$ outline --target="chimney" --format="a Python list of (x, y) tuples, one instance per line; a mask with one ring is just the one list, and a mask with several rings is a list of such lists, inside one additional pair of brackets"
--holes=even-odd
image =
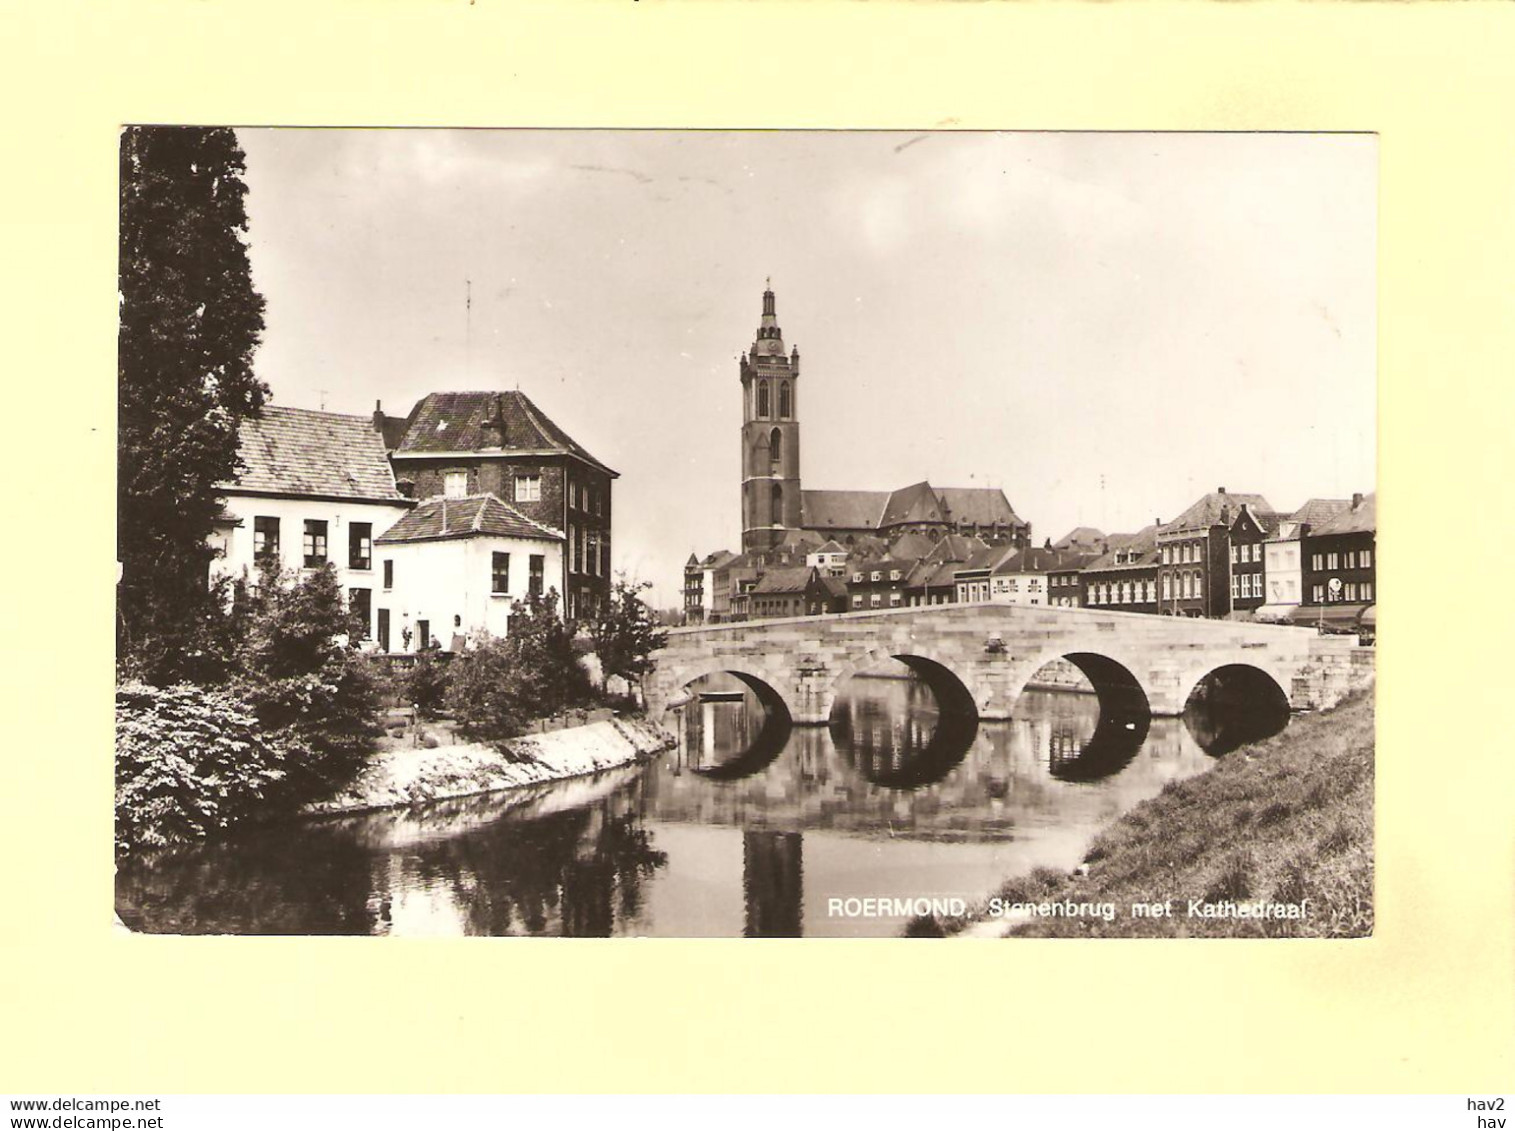
[(1364, 497), (1362, 493), (1358, 492), (1353, 494), (1352, 501), (1352, 509), (1355, 510), (1361, 506)]
[(1225, 496), (1227, 492), (1226, 491), (1226, 487), (1222, 486), (1217, 489), (1218, 494)]
[(398, 479), (396, 482), (396, 488), (401, 496), (408, 499), (415, 497), (415, 484), (412, 480), (406, 479)]
[(382, 435), (383, 434), (384, 416), (380, 401), (376, 399), (375, 408), (373, 413), (372, 422), (374, 430)]

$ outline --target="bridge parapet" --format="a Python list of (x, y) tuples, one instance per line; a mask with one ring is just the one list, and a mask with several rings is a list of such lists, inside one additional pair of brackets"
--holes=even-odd
[(1297, 710), (1330, 707), (1360, 681), (1364, 666), (1351, 658), (1358, 650), (1350, 637), (1321, 637), (1312, 628), (1168, 617), (1094, 610), (974, 603), (722, 624), (671, 630), (647, 683), (649, 710), (658, 718), (694, 679), (719, 671), (742, 672), (767, 684), (786, 702), (796, 723), (826, 723), (841, 686), (852, 676), (900, 657), (950, 673), (982, 719), (1008, 719), (1026, 685), (1043, 665), (1059, 657), (1072, 656), (1100, 691), (1132, 684), (1143, 692), (1153, 715), (1181, 714), (1196, 684), (1217, 668), (1237, 663), (1268, 673)]

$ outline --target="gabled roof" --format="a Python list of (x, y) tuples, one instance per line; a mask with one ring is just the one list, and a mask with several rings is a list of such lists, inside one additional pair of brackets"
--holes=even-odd
[(829, 539), (823, 544), (811, 551), (811, 553), (818, 554), (841, 554), (845, 555), (848, 551), (846, 547), (842, 545), (833, 539)]
[(965, 562), (975, 554), (989, 548), (982, 540), (973, 536), (954, 534), (948, 534), (941, 539), (927, 556), (927, 560), (935, 562)]
[(728, 550), (720, 550), (712, 553), (698, 563), (702, 569), (713, 570), (722, 568), (737, 556)]
[(950, 511), (950, 521), (981, 526), (992, 526), (997, 523), (1006, 526), (1021, 522), (1000, 488), (941, 488), (936, 492), (943, 505)]
[(802, 490), (802, 526), (813, 529), (861, 529), (876, 530), (890, 496), (888, 492), (874, 491), (807, 490)]
[(1062, 555), (1057, 551), (1040, 548), (1029, 548), (1000, 559), (993, 569), (994, 574), (1029, 573), (1046, 573), (1056, 569), (1062, 561)]
[(224, 489), (271, 494), (407, 502), (396, 488), (383, 440), (370, 418), (273, 405), (263, 407), (261, 418), (244, 420), (239, 427), (238, 451), (243, 467), (233, 482), (219, 485)]
[(909, 523), (940, 523), (946, 521), (937, 493), (928, 482), (924, 481), (896, 490), (890, 494), (879, 523), (880, 528)]
[(1263, 535), (1271, 534), (1278, 530), (1280, 522), (1284, 516), (1268, 511), (1261, 511), (1248, 504), (1243, 504), (1233, 520), (1232, 525), (1233, 531), (1245, 519), (1260, 530)]
[(828, 575), (818, 574), (816, 580), (820, 587), (824, 589), (829, 597), (835, 598), (846, 596), (847, 591), (845, 582), (840, 578)]
[[(1085, 565), (1082, 572), (1087, 573), (1114, 570), (1147, 568), (1158, 563), (1159, 554), (1156, 544), (1157, 525), (1150, 525), (1135, 534), (1113, 534), (1109, 536), (1110, 550)], [(1135, 554), (1134, 560), (1117, 560)]]
[(1376, 532), (1376, 494), (1367, 494), (1358, 505), (1352, 506), (1327, 522), (1309, 532), (1309, 537), (1366, 532)]
[(491, 494), (451, 499), (440, 496), (423, 502), (388, 529), (376, 541), (383, 544), (484, 536), (560, 541), (565, 537), (561, 532), (529, 518), (514, 507)]
[(956, 563), (954, 572), (959, 573), (992, 570), (1002, 561), (1019, 553), (1013, 547), (998, 546), (986, 548), (975, 554), (965, 562)]
[(1249, 505), (1256, 511), (1272, 513), (1274, 509), (1263, 496), (1256, 494), (1236, 494), (1217, 490), (1203, 496), (1171, 522), (1165, 524), (1159, 529), (1164, 532), (1182, 529), (1207, 528), (1220, 522), (1223, 509), (1228, 511), (1229, 518), (1233, 519), (1241, 505)]
[(1297, 523), (1309, 523), (1314, 527), (1329, 521), (1352, 507), (1349, 499), (1336, 499), (1313, 498), (1304, 503), (1301, 507), (1288, 517), (1289, 521)]
[(765, 571), (752, 592), (758, 594), (781, 594), (804, 593), (814, 568), (810, 567), (792, 567), (794, 568), (772, 569)]
[(888, 557), (898, 560), (913, 560), (926, 557), (935, 548), (935, 544), (924, 535), (912, 532), (907, 532), (896, 539), (889, 549)]
[(1058, 551), (1058, 562), (1047, 570), (1050, 573), (1079, 572), (1103, 555), (1097, 552), (1079, 552), (1067, 550)]
[(394, 451), (398, 458), (446, 452), (549, 454), (570, 454), (614, 477), (618, 474), (596, 459), (537, 408), (525, 394), (517, 390), (498, 392), (444, 392), (428, 394), (412, 408), (403, 438)]
[(1105, 534), (1096, 528), (1085, 526), (1079, 526), (1070, 531), (1059, 540), (1053, 544), (1052, 548), (1057, 550), (1084, 547), (1100, 547), (1105, 538)]

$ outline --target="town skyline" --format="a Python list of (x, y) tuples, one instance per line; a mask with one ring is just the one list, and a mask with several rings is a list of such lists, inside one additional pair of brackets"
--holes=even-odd
[(620, 134), (593, 131), (238, 131), (248, 158), (249, 249), (269, 323), (255, 363), (281, 405), (403, 415), (429, 391), (519, 388), (588, 449), (620, 472), (614, 567), (654, 582), (658, 605), (676, 605), (684, 559), (740, 544), (738, 356), (752, 343), (765, 279), (772, 278), (780, 327), (805, 360), (798, 392), (804, 488), (888, 490), (927, 478), (938, 487), (1000, 486), (1039, 544), (1082, 524), (1112, 534), (1170, 518), (1216, 486), (1261, 494), (1283, 511), (1314, 497), (1374, 490), (1373, 139), (1356, 135)]

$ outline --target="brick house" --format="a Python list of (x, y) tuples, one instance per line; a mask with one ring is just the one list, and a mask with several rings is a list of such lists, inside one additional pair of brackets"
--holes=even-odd
[(565, 532), (561, 567), (548, 586), (562, 594), (564, 613), (571, 618), (589, 616), (608, 596), (611, 572), (612, 484), (619, 475), (581, 447), (520, 391), (499, 392), (442, 392), (426, 395), (403, 421), (385, 416), (377, 405), (372, 426), (392, 442), (391, 458), (396, 482), (416, 500), (444, 497), (458, 499), (490, 495), (541, 526)]
[(1249, 505), (1257, 512), (1273, 513), (1273, 507), (1259, 494), (1231, 494), (1222, 486), (1199, 499), (1170, 523), (1158, 525), (1156, 538), (1159, 556), (1159, 611), (1166, 615), (1225, 617), (1231, 612), (1230, 589), (1230, 526), (1240, 506)]
[(1376, 494), (1357, 494), (1346, 510), (1311, 530), (1302, 540), (1304, 606), (1299, 611), (1300, 618), (1307, 623), (1331, 623), (1338, 627), (1354, 627), (1363, 613), (1376, 602)]
[(1266, 603), (1266, 543), (1277, 531), (1283, 516), (1256, 509), (1249, 504), (1242, 504), (1229, 530), (1229, 554), (1231, 607), (1233, 611), (1253, 612)]
[(1133, 534), (1112, 534), (1104, 541), (1109, 550), (1084, 566), (1079, 574), (1084, 606), (1130, 612), (1153, 613), (1159, 612), (1159, 584), (1160, 556), (1157, 543), (1158, 524), (1153, 524)]

